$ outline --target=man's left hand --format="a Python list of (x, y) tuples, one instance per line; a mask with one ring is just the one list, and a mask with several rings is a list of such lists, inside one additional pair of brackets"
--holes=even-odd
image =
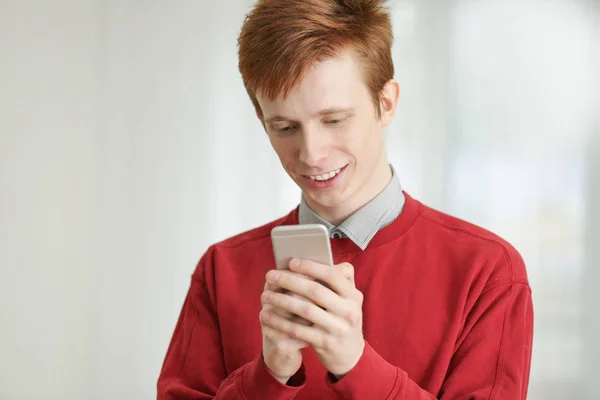
[[(353, 266), (347, 262), (332, 267), (305, 260), (290, 260), (289, 271), (268, 271), (267, 281), (271, 284), (303, 297), (309, 301), (287, 294), (274, 291), (263, 292), (262, 302), (296, 315), (314, 324), (309, 326), (281, 317), (274, 312), (265, 313), (261, 315), (263, 323), (292, 337), (310, 344), (315, 350), (320, 360), (327, 370), (339, 379), (349, 372), (358, 362), (363, 352), (365, 344), (362, 331), (362, 312), (363, 294), (355, 287)], [(319, 282), (326, 284), (328, 288)]]

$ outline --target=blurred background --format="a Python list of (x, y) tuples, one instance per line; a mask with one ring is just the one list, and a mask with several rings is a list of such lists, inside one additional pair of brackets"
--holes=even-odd
[[(283, 172), (255, 115), (237, 70), (236, 37), (252, 0), (195, 1), (109, 0), (0, 0), (0, 399), (155, 399), (155, 383), (195, 265), (209, 244), (281, 216), (299, 203), (299, 191)], [(529, 399), (600, 399), (600, 116), (600, 0), (389, 0), (395, 31), (394, 58), (402, 90), (397, 119), (386, 131), (389, 155), (406, 190), (424, 203), (493, 230), (514, 244), (526, 260), (534, 296), (536, 324)]]

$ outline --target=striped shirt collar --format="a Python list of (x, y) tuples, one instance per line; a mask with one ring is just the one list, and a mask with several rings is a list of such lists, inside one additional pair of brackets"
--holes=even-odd
[(346, 219), (340, 225), (336, 226), (325, 220), (316, 213), (311, 208), (302, 195), (299, 207), (299, 224), (320, 224), (325, 225), (329, 232), (331, 238), (350, 238), (361, 250), (365, 250), (371, 240), (379, 230), (391, 224), (400, 214), (405, 203), (405, 199), (400, 182), (394, 169), (390, 164), (392, 171), (392, 177), (385, 189), (368, 203), (359, 209)]

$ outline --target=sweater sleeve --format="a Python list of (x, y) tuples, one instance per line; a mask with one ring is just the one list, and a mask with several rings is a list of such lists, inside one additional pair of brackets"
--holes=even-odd
[(343, 398), (362, 398), (394, 400), (466, 399), (479, 400), (500, 400), (507, 399), (522, 400), (526, 399), (531, 358), (533, 327), (533, 308), (530, 288), (527, 283), (511, 282), (489, 288), (481, 295), (466, 321), (465, 328), (458, 341), (440, 392), (433, 394), (422, 389), (402, 369), (388, 363), (367, 343), (362, 356), (355, 368), (336, 383), (328, 375), (328, 385)]
[[(211, 399), (246, 400), (265, 399), (292, 400), (302, 388), (306, 379), (303, 366), (287, 385), (283, 384), (272, 375), (264, 363), (262, 354), (228, 375), (226, 371), (217, 314), (207, 286), (208, 282), (195, 274), (193, 278), (166, 355), (158, 381), (157, 386), (159, 400)], [(200, 262), (197, 271), (205, 268), (209, 258), (205, 256)]]

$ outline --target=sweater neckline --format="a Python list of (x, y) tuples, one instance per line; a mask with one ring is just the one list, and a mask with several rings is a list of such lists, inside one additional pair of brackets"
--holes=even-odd
[[(413, 198), (404, 191), (405, 203), (402, 211), (398, 217), (390, 224), (379, 230), (371, 240), (365, 250), (361, 250), (350, 238), (331, 239), (331, 247), (334, 255), (353, 254), (358, 253), (382, 246), (401, 236), (409, 230), (420, 213), (422, 204)], [(299, 224), (298, 211), (298, 206), (289, 215), (284, 225)]]

